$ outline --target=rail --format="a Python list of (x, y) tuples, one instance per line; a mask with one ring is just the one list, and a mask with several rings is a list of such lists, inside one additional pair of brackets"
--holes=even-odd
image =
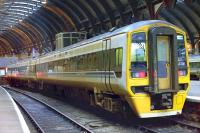
[[(55, 131), (56, 131), (57, 128), (59, 133), (59, 129), (62, 130), (62, 129), (67, 130), (78, 132), (88, 133), (92, 133), (92, 131), (91, 131), (68, 116), (59, 111), (53, 107), (42, 101), (29, 95), (19, 91), (11, 89), (6, 87), (11, 93), (11, 94), (14, 93), (14, 97), (13, 98), (17, 103), (25, 112), (32, 121), (38, 131), (42, 133), (48, 131), (48, 130)], [(33, 106), (34, 104), (34, 107), (30, 107), (30, 108), (24, 106), (25, 104), (28, 105)], [(37, 117), (34, 113), (35, 111), (39, 112), (36, 114), (41, 117)], [(49, 121), (53, 119), (49, 119), (52, 118), (56, 118), (55, 121)], [(23, 99), (27, 99), (25, 101), (23, 104)], [(50, 116), (46, 116), (46, 114), (50, 114)], [(55, 126), (55, 128), (52, 128), (52, 126)], [(38, 109), (38, 111), (36, 107), (40, 108)], [(54, 124), (52, 125), (47, 125), (49, 124)], [(52, 129), (47, 129), (47, 128), (51, 128)], [(42, 109), (43, 111), (39, 110)], [(26, 102), (29, 101), (29, 103)], [(33, 110), (30, 109), (32, 108)], [(43, 117), (44, 114), (44, 119)]]

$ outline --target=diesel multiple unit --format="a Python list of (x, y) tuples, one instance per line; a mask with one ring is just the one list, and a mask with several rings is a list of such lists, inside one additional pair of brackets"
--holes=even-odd
[(111, 112), (126, 111), (127, 106), (131, 108), (134, 113), (141, 118), (167, 116), (181, 114), (189, 87), (189, 67), (188, 56), (186, 46), (186, 35), (184, 31), (173, 25), (167, 22), (158, 20), (152, 20), (148, 21), (141, 21), (106, 33), (74, 44), (47, 54), (37, 58), (29, 59), (8, 66), (8, 72), (6, 77), (11, 85), (27, 85), (33, 88), (45, 91), (54, 90), (62, 95), (75, 96), (80, 99), (87, 100), (93, 105), (101, 107)]

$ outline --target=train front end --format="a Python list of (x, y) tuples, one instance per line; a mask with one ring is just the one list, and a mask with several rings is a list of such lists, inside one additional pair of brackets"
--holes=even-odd
[(175, 115), (181, 114), (189, 87), (189, 67), (188, 56), (186, 46), (186, 39), (185, 32), (171, 25), (157, 23), (157, 24), (145, 26), (142, 27), (129, 33), (129, 39), (127, 55), (127, 79), (128, 95), (126, 99), (131, 107), (138, 116), (142, 118), (153, 117), (157, 117)]

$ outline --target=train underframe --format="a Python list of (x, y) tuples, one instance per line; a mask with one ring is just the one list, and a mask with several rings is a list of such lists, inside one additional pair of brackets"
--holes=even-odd
[[(16, 87), (20, 87), (26, 89), (28, 89), (34, 91), (38, 91), (46, 95), (46, 94), (52, 96), (57, 96), (56, 97), (68, 99), (74, 102), (79, 102), (89, 104), (93, 106), (102, 108), (110, 112), (115, 113), (120, 113), (123, 117), (138, 116), (142, 118), (151, 117), (163, 116), (176, 115), (181, 114), (181, 110), (174, 109), (174, 105), (173, 100), (177, 103), (178, 98), (173, 98), (173, 93), (158, 94), (153, 96), (147, 97), (139, 97), (129, 97), (127, 98), (112, 94), (112, 93), (103, 92), (93, 88), (77, 88), (68, 86), (51, 84), (51, 83), (34, 80), (18, 80), (13, 78), (8, 80), (7, 80), (10, 85)], [(146, 110), (144, 109), (148, 107), (144, 104), (151, 104), (150, 109), (151, 110), (145, 113), (140, 110)], [(179, 108), (182, 108), (182, 102), (180, 106)], [(134, 106), (129, 106), (129, 105), (133, 105)]]
[(7, 79), (9, 85), (15, 87), (19, 87), (26, 90), (37, 91), (46, 95), (55, 96), (58, 98), (64, 98), (75, 102), (79, 102), (91, 105), (91, 106), (98, 107), (105, 109), (107, 111), (114, 113), (120, 113), (123, 117), (127, 117), (131, 114), (133, 115), (134, 113), (128, 104), (125, 99), (117, 95), (100, 91), (93, 88), (77, 88), (70, 86), (61, 85), (57, 84), (57, 85), (46, 82), (39, 81), (35, 80), (19, 80), (15, 79), (11, 78), (13, 79)]

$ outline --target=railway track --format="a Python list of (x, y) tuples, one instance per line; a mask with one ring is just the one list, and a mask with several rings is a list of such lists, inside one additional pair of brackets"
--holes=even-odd
[(146, 133), (161, 133), (157, 131), (148, 127), (147, 127), (140, 125), (136, 125), (136, 127), (142, 131), (144, 131)]
[[(186, 132), (196, 133), (200, 132), (200, 128), (199, 127), (187, 122), (182, 121), (178, 119), (175, 119), (178, 117), (169, 117), (165, 118), (161, 118), (145, 119), (135, 119), (130, 122), (132, 123), (127, 125), (132, 125), (126, 127), (127, 130), (124, 132), (138, 132), (138, 131), (141, 133), (141, 132), (150, 133), (168, 133), (168, 132), (172, 133), (179, 132), (183, 133)], [(108, 127), (112, 129), (105, 130), (101, 130), (107, 128), (103, 126), (103, 125), (107, 125), (105, 120), (102, 121), (98, 119), (96, 119), (97, 123), (95, 121), (91, 120), (91, 124), (96, 126), (96, 125), (100, 127), (91, 127), (86, 124), (80, 123), (85, 126), (94, 132), (112, 132), (113, 130), (113, 128), (112, 127)], [(118, 125), (119, 130), (120, 128), (126, 128), (124, 126), (120, 124), (121, 125)], [(99, 124), (99, 122), (102, 123), (103, 128)], [(84, 132), (84, 130), (80, 130), (82, 131), (77, 131), (80, 132)], [(41, 100), (44, 98), (42, 98), (37, 97)], [(86, 116), (79, 116), (84, 118)], [(31, 92), (30, 94), (27, 94), (32, 96)], [(23, 92), (22, 90), (23, 94), (27, 92)], [(51, 106), (55, 107), (54, 105)], [(41, 127), (40, 125), (38, 128)], [(73, 117), (72, 117), (73, 119), (75, 118)], [(17, 91), (19, 90), (14, 90)], [(12, 89), (11, 87), (10, 89)], [(21, 90), (20, 92), (21, 94)], [(33, 106), (32, 104), (31, 106)], [(83, 121), (82, 119), (81, 121)], [(60, 123), (62, 123), (61, 121)], [(41, 130), (40, 132), (42, 132)], [(87, 132), (86, 130), (85, 132)], [(120, 130), (119, 132), (121, 132)], [(56, 107), (57, 109), (57, 106)], [(58, 109), (59, 111), (59, 108)], [(87, 117), (86, 118), (87, 120)], [(113, 120), (112, 121), (113, 123)], [(138, 123), (135, 123), (136, 122)], [(114, 128), (114, 125), (113, 126)]]
[(193, 102), (187, 101), (184, 106), (183, 113), (184, 118), (191, 121), (194, 121), (199, 123), (200, 121), (200, 103), (196, 102)]
[(183, 127), (188, 127), (186, 128), (191, 129), (195, 131), (200, 132), (200, 126), (196, 126), (192, 124), (186, 123), (177, 119), (171, 118), (162, 118), (169, 121), (174, 124), (177, 124)]
[(199, 133), (200, 131), (200, 127), (180, 121), (174, 118), (164, 117), (165, 118), (148, 119), (143, 120), (138, 123), (140, 124), (137, 124), (138, 128), (146, 132), (153, 133), (184, 133)]
[(79, 132), (86, 133), (92, 133), (92, 131), (81, 125), (77, 122), (62, 113), (46, 103), (43, 102), (35, 98), (21, 92), (20, 91), (12, 90), (8, 88), (13, 98), (16, 102), (25, 112), (32, 121), (35, 126), (39, 132), (43, 133), (50, 132), (56, 133), (57, 132), (62, 133), (66, 132), (70, 133), (81, 133)]

